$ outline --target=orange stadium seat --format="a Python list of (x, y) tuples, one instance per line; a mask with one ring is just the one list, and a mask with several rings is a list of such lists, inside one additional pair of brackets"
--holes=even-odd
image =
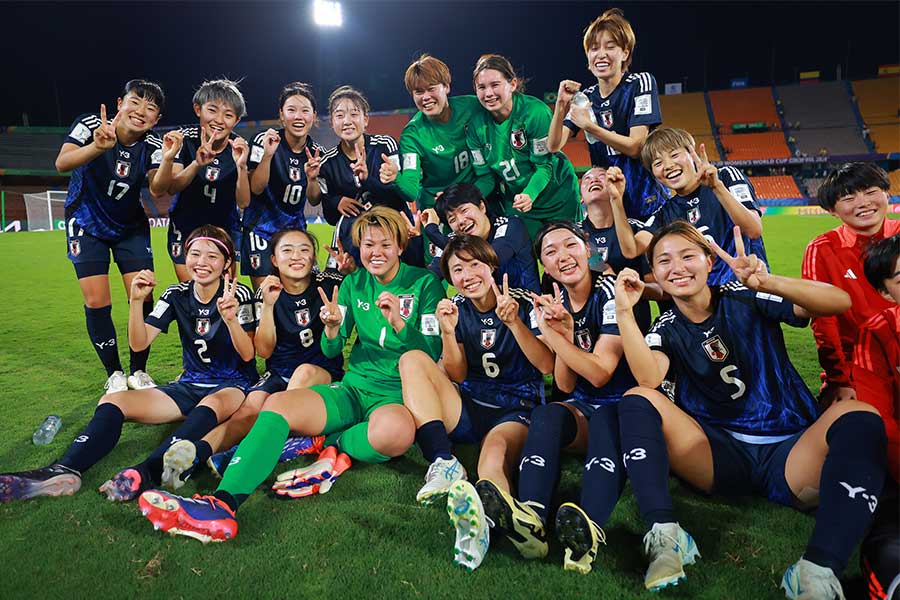
[(776, 110), (773, 96), (770, 87), (729, 90), (709, 91), (709, 96), (713, 111), (713, 116), (721, 134), (727, 134), (731, 132), (731, 126), (736, 123), (766, 122), (771, 129), (780, 129), (780, 121)]
[(789, 158), (791, 154), (781, 131), (759, 133), (722, 135), (719, 138), (726, 153), (726, 160), (746, 160), (770, 158)]
[(900, 123), (896, 122), (892, 124), (874, 125), (870, 127), (870, 136), (875, 145), (877, 153), (893, 153), (900, 152)]
[(804, 195), (798, 187), (793, 177), (785, 175), (778, 176), (752, 176), (748, 178), (751, 182), (758, 197), (764, 199), (802, 198)]
[(695, 144), (699, 151), (700, 144), (704, 144), (707, 155), (709, 161), (713, 162), (717, 162), (722, 160), (717, 147), (713, 135), (694, 135)]
[(712, 130), (707, 111), (703, 92), (660, 96), (660, 103), (664, 126), (684, 129), (695, 136), (712, 135)]
[(874, 125), (892, 123), (896, 128), (899, 120), (898, 113), (900, 109), (900, 78), (896, 77), (883, 78), (857, 81), (852, 82), (852, 86), (857, 99), (859, 109), (865, 123), (871, 127)]
[(403, 128), (412, 116), (411, 114), (404, 114), (393, 114), (381, 115), (371, 114), (369, 118), (369, 123), (366, 129), (368, 133), (386, 135), (392, 135), (398, 142)]
[(890, 190), (891, 195), (900, 196), (900, 170), (894, 170), (889, 173), (890, 183), (891, 183)]
[(576, 138), (569, 140), (561, 150), (569, 159), (576, 169), (583, 168), (585, 169), (591, 166), (591, 161), (587, 144), (584, 139), (583, 134), (579, 134)]

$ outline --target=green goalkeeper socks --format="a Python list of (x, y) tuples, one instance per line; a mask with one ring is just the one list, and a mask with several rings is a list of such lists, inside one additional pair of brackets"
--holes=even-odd
[(262, 411), (250, 432), (241, 443), (231, 461), (217, 490), (226, 492), (232, 496), (238, 504), (242, 503), (269, 475), (275, 467), (289, 433), (289, 425), (282, 415), (269, 411)]

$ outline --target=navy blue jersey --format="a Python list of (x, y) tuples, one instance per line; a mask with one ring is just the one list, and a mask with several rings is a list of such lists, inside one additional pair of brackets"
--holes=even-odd
[(320, 172), (318, 181), (323, 194), (322, 203), (324, 216), (329, 224), (335, 225), (341, 216), (337, 209), (340, 199), (344, 196), (356, 199), (366, 206), (384, 205), (411, 216), (407, 204), (393, 183), (386, 185), (381, 183), (379, 173), (382, 162), (381, 154), (386, 154), (399, 168), (399, 158), (397, 142), (390, 135), (373, 135), (365, 134), (366, 163), (368, 168), (368, 177), (361, 183), (352, 171), (352, 163), (341, 149), (340, 144), (328, 150), (322, 155)]
[[(467, 376), (461, 386), (482, 404), (497, 407), (531, 406), (543, 402), (543, 383), (542, 374), (528, 359), (522, 351), (513, 334), (499, 318), (494, 311), (480, 312), (471, 301), (460, 294), (451, 299), (460, 311), (456, 331), (456, 342), (462, 343), (467, 363)], [(519, 303), (519, 318), (536, 336), (540, 335), (528, 290), (511, 288), (509, 293)]]
[[(715, 242), (731, 255), (735, 256), (734, 233), (734, 222), (711, 189), (702, 185), (688, 197), (672, 196), (664, 205), (645, 221), (646, 226), (651, 233), (676, 220), (685, 220), (695, 226), (707, 239)], [(761, 214), (756, 202), (755, 192), (752, 185), (737, 168), (728, 166), (718, 170), (720, 180), (736, 199), (749, 209)], [(734, 274), (724, 261), (715, 259), (708, 280), (709, 286), (719, 285), (737, 280)], [(766, 253), (762, 237), (754, 240), (742, 235), (747, 254), (755, 254), (767, 264)]]
[[(536, 292), (540, 292), (540, 280), (530, 237), (524, 223), (516, 216), (502, 216), (493, 220), (487, 239), (498, 256), (500, 266), (496, 276), (498, 282), (502, 282), (504, 274), (508, 275), (509, 286)], [(432, 243), (431, 251), (434, 257), (430, 269), (441, 278), (440, 264), (442, 249), (456, 234), (452, 232), (446, 236), (442, 234), (437, 225), (426, 227), (426, 234)]]
[[(306, 229), (307, 222), (304, 212), (307, 200), (307, 179), (304, 167), (307, 161), (306, 148), (312, 154), (325, 151), (311, 137), (307, 137), (306, 146), (298, 153), (293, 152), (287, 142), (284, 129), (279, 129), (278, 133), (282, 138), (270, 162), (268, 183), (262, 194), (252, 195), (250, 204), (244, 212), (243, 224), (246, 229), (252, 230), (268, 239), (278, 231), (284, 229)], [(248, 167), (251, 171), (257, 168), (264, 155), (264, 141), (266, 132), (262, 131), (255, 137), (251, 146)]]
[[(632, 127), (647, 126), (651, 132), (662, 123), (657, 84), (652, 74), (642, 72), (626, 74), (608, 97), (602, 97), (597, 83), (584, 91), (591, 103), (596, 122), (601, 127), (627, 137)], [(667, 196), (666, 192), (656, 181), (652, 174), (643, 167), (639, 157), (631, 158), (586, 133), (592, 165), (604, 167), (617, 166), (622, 170), (627, 182), (624, 204), (628, 217), (641, 218), (648, 216), (664, 202)], [(567, 114), (564, 124), (575, 135), (580, 131)]]
[[(162, 159), (162, 141), (152, 130), (129, 147), (119, 142), (111, 149), (87, 163), (74, 169), (70, 178), (65, 206), (67, 218), (75, 218), (79, 226), (92, 236), (109, 241), (117, 241), (149, 226), (141, 201), (140, 191), (148, 172), (157, 169)], [(74, 123), (64, 142), (83, 147), (92, 142), (94, 130), (101, 126), (100, 118), (92, 113), (80, 116)]]
[[(172, 320), (177, 321), (182, 346), (183, 372), (178, 381), (205, 384), (215, 384), (228, 381), (241, 381), (250, 384), (256, 381), (255, 360), (243, 361), (233, 345), (230, 334), (218, 311), (217, 300), (223, 295), (224, 286), (221, 282), (215, 296), (207, 303), (200, 303), (194, 292), (194, 281), (169, 286), (157, 302), (152, 312), (145, 319), (146, 323), (166, 333)], [(252, 291), (239, 282), (234, 296), (238, 301), (237, 320), (244, 330), (250, 332), (255, 331), (257, 323), (254, 313)]]
[[(276, 345), (267, 363), (268, 368), (281, 377), (290, 378), (296, 368), (301, 364), (310, 364), (318, 366), (335, 375), (342, 373), (343, 367), (343, 355), (339, 353), (336, 357), (329, 359), (322, 354), (320, 340), (324, 327), (319, 315), (322, 301), (317, 289), (321, 288), (330, 299), (334, 289), (340, 285), (341, 278), (331, 274), (315, 273), (310, 286), (300, 295), (291, 295), (283, 288), (273, 307), (276, 332)], [(255, 297), (257, 322), (262, 312), (262, 291), (260, 288)]]
[[(601, 335), (620, 335), (616, 319), (615, 302), (615, 276), (594, 273), (593, 291), (580, 311), (573, 312), (570, 300), (564, 287), (562, 292), (564, 305), (573, 315), (575, 331), (574, 336), (574, 344), (585, 352), (592, 352)], [(626, 391), (637, 385), (623, 356), (609, 380), (602, 388), (597, 388), (586, 379), (579, 375), (570, 397), (593, 405), (617, 402)]]
[[(184, 190), (175, 194), (169, 209), (169, 216), (175, 227), (186, 238), (193, 230), (201, 225), (210, 224), (218, 226), (229, 232), (237, 230), (240, 222), (236, 198), (236, 190), (238, 174), (230, 145), (226, 145), (224, 149), (218, 153), (210, 164), (200, 168), (196, 176)], [(181, 128), (184, 142), (174, 162), (186, 167), (194, 161), (197, 150), (201, 143), (200, 128), (196, 127)], [(232, 133), (230, 139), (237, 139), (236, 135)]]
[(712, 288), (713, 314), (702, 323), (693, 323), (674, 308), (660, 316), (645, 338), (651, 350), (661, 351), (671, 359), (669, 372), (675, 375), (675, 398), (679, 406), (695, 418), (754, 440), (765, 442), (767, 437), (792, 435), (809, 426), (818, 415), (816, 401), (789, 360), (781, 327), (782, 322), (795, 327), (806, 327), (808, 320), (794, 316), (794, 305), (781, 297), (751, 290), (736, 282)]

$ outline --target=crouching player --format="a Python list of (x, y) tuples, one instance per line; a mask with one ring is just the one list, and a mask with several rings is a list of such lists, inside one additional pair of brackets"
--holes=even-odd
[(868, 585), (869, 597), (873, 600), (889, 600), (900, 585), (900, 532), (898, 492), (900, 477), (900, 379), (900, 272), (900, 235), (895, 235), (877, 243), (868, 250), (864, 264), (866, 280), (883, 296), (892, 301), (891, 305), (861, 325), (859, 339), (854, 350), (852, 380), (858, 399), (876, 407), (884, 420), (888, 440), (887, 447), (888, 477), (878, 505), (871, 531), (862, 543), (861, 556)]
[[(849, 295), (831, 285), (770, 274), (756, 255), (745, 255), (739, 229), (735, 228), (736, 257), (715, 246), (715, 251), (740, 281), (713, 288), (706, 284), (713, 260), (712, 250), (700, 231), (678, 220), (656, 232), (649, 249), (654, 277), (676, 306), (659, 317), (645, 339), (631, 312), (644, 286), (634, 271), (620, 272), (616, 285), (616, 309), (625, 355), (639, 386), (621, 399), (619, 414), (623, 460), (640, 510), (650, 530), (643, 539), (649, 563), (644, 585), (653, 591), (678, 582), (685, 577), (683, 567), (700, 557), (695, 542), (678, 524), (667, 485), (669, 468), (697, 489), (710, 493), (758, 494), (783, 505), (807, 508), (819, 503), (815, 526), (802, 557), (785, 571), (782, 586), (789, 598), (843, 598), (838, 577), (871, 523), (884, 480), (885, 444), (884, 426), (875, 408), (857, 401), (840, 401), (818, 416), (817, 403), (788, 358), (780, 323), (804, 327), (811, 315), (837, 314), (850, 308)], [(676, 380), (675, 403), (655, 390), (670, 369)]]
[[(259, 321), (254, 341), (257, 355), (267, 360), (268, 371), (250, 390), (241, 407), (227, 420), (196, 442), (186, 439), (177, 442), (164, 454), (163, 484), (177, 490), (195, 470), (195, 465), (204, 465), (211, 459), (210, 466), (219, 476), (223, 474), (234, 452), (227, 449), (240, 442), (253, 426), (265, 400), (269, 395), (291, 388), (309, 387), (339, 381), (343, 375), (343, 356), (324, 357), (318, 342), (324, 326), (320, 316), (322, 301), (319, 289), (330, 299), (341, 278), (330, 274), (313, 272), (317, 254), (317, 240), (304, 230), (282, 230), (271, 237), (271, 261), (274, 274), (266, 277), (256, 295), (256, 315)], [(325, 438), (319, 436), (315, 438), (290, 438), (283, 449), (281, 461), (320, 451)]]
[[(102, 397), (92, 419), (58, 462), (38, 470), (0, 475), (0, 500), (7, 501), (45, 495), (71, 495), (80, 488), (83, 472), (98, 462), (116, 446), (125, 420), (155, 425), (185, 420), (143, 463), (123, 470), (99, 488), (110, 500), (123, 501), (134, 499), (143, 490), (160, 482), (164, 455), (174, 439), (198, 440), (237, 410), (255, 375), (252, 333), (256, 326), (250, 289), (233, 279), (235, 247), (227, 233), (220, 228), (208, 225), (197, 228), (186, 241), (186, 266), (193, 280), (168, 287), (145, 320), (139, 302), (133, 303), (129, 315), (129, 338), (133, 349), (140, 350), (148, 347), (173, 321), (177, 322), (181, 340), (184, 371), (178, 381), (150, 389), (119, 392)], [(149, 295), (155, 285), (152, 271), (143, 270), (132, 281), (131, 295), (139, 301)]]
[[(240, 445), (215, 494), (192, 500), (157, 491), (146, 492), (139, 501), (147, 518), (162, 529), (208, 541), (223, 541), (237, 535), (236, 509), (274, 469), (290, 430), (302, 435), (329, 435), (329, 439), (357, 461), (382, 462), (403, 454), (413, 442), (416, 427), (408, 410), (402, 406), (398, 365), (400, 355), (411, 349), (420, 349), (436, 361), (440, 350), (439, 326), (434, 312), (444, 292), (436, 277), (428, 271), (401, 263), (399, 257), (407, 243), (407, 228), (397, 211), (377, 206), (361, 215), (353, 224), (352, 237), (359, 250), (363, 267), (348, 276), (330, 298), (324, 296), (320, 317), (325, 325), (321, 343), (324, 356), (337, 357), (355, 328), (358, 337), (350, 354), (347, 372), (342, 382), (285, 391), (268, 397), (250, 433)], [(291, 496), (291, 479), (278, 486), (283, 495)], [(306, 487), (309, 481), (301, 480), (296, 485)]]
[(442, 299), (437, 308), (443, 346), (442, 371), (428, 355), (418, 349), (405, 353), (399, 362), (404, 402), (416, 422), (416, 441), (430, 464), (422, 487), (415, 498), (427, 505), (449, 492), (448, 512), (456, 528), (455, 562), (469, 569), (478, 568), (488, 548), (489, 534), (480, 501), (457, 458), (451, 454), (451, 442), (482, 443), (477, 474), (507, 491), (526, 436), (532, 406), (543, 403), (543, 375), (552, 372), (553, 354), (539, 338), (528, 290), (510, 289), (507, 275), (500, 290), (492, 277), (499, 267), (498, 257), (488, 242), (477, 236), (463, 235), (450, 240), (441, 257), (443, 274), (460, 293), (453, 300)]

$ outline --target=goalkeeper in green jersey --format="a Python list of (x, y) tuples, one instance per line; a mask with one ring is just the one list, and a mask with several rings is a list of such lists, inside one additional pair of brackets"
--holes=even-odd
[(478, 177), (492, 172), (505, 190), (504, 196), (505, 214), (519, 217), (524, 221), (532, 238), (543, 223), (553, 220), (581, 221), (582, 217), (577, 178), (571, 163), (562, 153), (550, 153), (547, 140), (552, 115), (548, 106), (538, 99), (524, 94), (524, 83), (518, 79), (509, 61), (500, 55), (486, 54), (479, 59), (474, 70), (473, 81), (477, 97), (485, 110), (473, 118), (467, 130), (467, 141), (471, 154), (474, 171)]
[[(319, 317), (325, 326), (321, 344), (325, 356), (338, 356), (355, 327), (357, 338), (349, 357), (346, 374), (341, 382), (272, 394), (266, 401), (256, 423), (240, 445), (214, 495), (191, 500), (156, 490), (141, 495), (141, 511), (158, 529), (210, 541), (230, 539), (237, 534), (236, 508), (262, 483), (276, 465), (289, 431), (308, 436), (326, 434), (326, 444), (335, 444), (348, 455), (364, 462), (382, 462), (403, 454), (413, 444), (415, 429), (413, 418), (403, 405), (398, 364), (401, 354), (418, 348), (437, 361), (442, 347), (436, 307), (445, 294), (439, 281), (430, 271), (401, 263), (399, 257), (408, 240), (408, 230), (397, 211), (378, 205), (363, 214), (353, 223), (352, 238), (359, 248), (363, 268), (348, 275), (332, 297), (324, 296)], [(294, 497), (327, 490), (335, 478), (350, 465), (347, 457), (327, 447), (313, 468), (289, 473), (275, 484), (278, 495)]]

